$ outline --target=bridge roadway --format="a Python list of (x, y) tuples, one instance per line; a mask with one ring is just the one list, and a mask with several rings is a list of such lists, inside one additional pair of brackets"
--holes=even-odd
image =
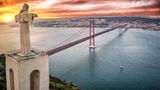
[(89, 39), (94, 37), (95, 35), (95, 37), (100, 35), (114, 30), (118, 28), (122, 28), (128, 25), (126, 24), (124, 25), (118, 26), (111, 29), (108, 29), (104, 31), (97, 33), (94, 35), (88, 36), (84, 38), (80, 39), (76, 41), (74, 41), (70, 43), (64, 45), (48, 51), (46, 51), (47, 56), (48, 55), (49, 56), (53, 54), (57, 53), (66, 49), (78, 44), (83, 42)]

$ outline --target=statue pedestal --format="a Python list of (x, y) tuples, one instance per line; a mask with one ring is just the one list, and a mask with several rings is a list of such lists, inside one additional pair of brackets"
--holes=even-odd
[(7, 90), (49, 90), (49, 73), (48, 56), (46, 54), (40, 51), (35, 51), (31, 50), (33, 51), (31, 55), (29, 56), (19, 56), (20, 52), (18, 52), (6, 55), (6, 72), (7, 86)]

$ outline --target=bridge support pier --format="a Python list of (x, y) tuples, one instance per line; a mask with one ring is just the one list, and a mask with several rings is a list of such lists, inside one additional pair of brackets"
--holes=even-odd
[(90, 20), (90, 27), (89, 36), (90, 34), (89, 47), (91, 49), (95, 49), (96, 48), (95, 43), (95, 29), (94, 20)]

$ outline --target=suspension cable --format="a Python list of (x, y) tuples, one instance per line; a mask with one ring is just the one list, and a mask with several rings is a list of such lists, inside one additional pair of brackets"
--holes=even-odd
[[(55, 48), (64, 44), (65, 43), (66, 43), (70, 42), (80, 35), (83, 31), (87, 29), (87, 26), (86, 28), (82, 28), (74, 34), (60, 43), (54, 46), (54, 48)], [(67, 42), (67, 41), (68, 41), (69, 42)]]

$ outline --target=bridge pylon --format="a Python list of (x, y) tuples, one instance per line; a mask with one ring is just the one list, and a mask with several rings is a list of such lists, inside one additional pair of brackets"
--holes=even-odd
[[(119, 26), (121, 26), (123, 20), (121, 18), (119, 21)], [(119, 27), (119, 33), (123, 32), (122, 31), (122, 28), (124, 27)]]
[(91, 49), (95, 49), (96, 48), (95, 43), (95, 27), (94, 20), (90, 20), (90, 25), (89, 36), (90, 34), (89, 47)]

